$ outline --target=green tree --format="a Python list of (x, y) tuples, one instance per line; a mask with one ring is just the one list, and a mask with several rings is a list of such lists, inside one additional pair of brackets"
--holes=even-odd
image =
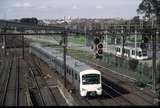
[(139, 5), (138, 10), (137, 8), (137, 12), (141, 14), (145, 14), (146, 17), (150, 18), (152, 14), (152, 16), (154, 16), (159, 17), (160, 13), (160, 0), (142, 0), (142, 1)]
[[(159, 28), (159, 30), (160, 33), (160, 29), (159, 26), (160, 28), (160, 0), (142, 0), (142, 1), (139, 5), (137, 11), (139, 14), (145, 14), (145, 18), (146, 17), (150, 19), (152, 16), (152, 18), (155, 17), (156, 18), (157, 28)], [(158, 42), (160, 42), (160, 38), (158, 35), (157, 39), (158, 37)]]

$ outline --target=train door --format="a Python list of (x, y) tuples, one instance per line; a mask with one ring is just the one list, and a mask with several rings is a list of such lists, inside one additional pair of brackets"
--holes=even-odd
[(74, 78), (75, 84), (74, 84), (76, 89), (79, 90), (79, 83), (78, 76), (77, 72), (73, 72), (75, 73)]

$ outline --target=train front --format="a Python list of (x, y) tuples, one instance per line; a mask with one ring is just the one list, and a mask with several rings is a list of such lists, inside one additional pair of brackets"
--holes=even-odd
[(90, 69), (91, 70), (86, 70), (80, 73), (80, 95), (83, 96), (91, 95), (92, 96), (98, 95), (102, 95), (102, 89), (101, 78), (101, 74), (98, 70)]

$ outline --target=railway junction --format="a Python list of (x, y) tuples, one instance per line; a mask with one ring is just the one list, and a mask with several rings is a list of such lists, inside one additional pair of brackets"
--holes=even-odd
[[(66, 67), (67, 59), (66, 55), (67, 53), (67, 33), (74, 33), (85, 34), (81, 31), (76, 31), (67, 29), (62, 27), (44, 26), (38, 26), (25, 24), (21, 23), (17, 23), (5, 21), (1, 21), (0, 25), (3, 30), (0, 35), (2, 37), (4, 37), (0, 39), (6, 44), (0, 49), (1, 54), (0, 59), (0, 86), (1, 84), (0, 93), (0, 106), (158, 106), (157, 97), (156, 93), (151, 91), (153, 90), (149, 87), (143, 88), (143, 90), (135, 85), (134, 81), (127, 78), (127, 77), (114, 74), (113, 70), (105, 68), (99, 64), (95, 63), (86, 62), (79, 58), (73, 57), (80, 61), (84, 62), (93, 67), (101, 72), (102, 84), (102, 95), (94, 97), (91, 96), (81, 97), (78, 92), (70, 89), (71, 83), (67, 81), (65, 75), (67, 71)], [(63, 52), (64, 72), (64, 77), (57, 73), (56, 67), (48, 64), (40, 58), (30, 52), (31, 44), (31, 39), (23, 37), (26, 35), (28, 36), (47, 35), (62, 35), (63, 39), (63, 46), (61, 51)], [(24, 31), (32, 29), (37, 32), (32, 33), (28, 33)], [(12, 32), (14, 27), (16, 27), (17, 31), (16, 33)], [(40, 31), (43, 30), (45, 31), (42, 33), (37, 31)], [(44, 48), (49, 46), (42, 45)], [(52, 49), (57, 49), (56, 47)]]

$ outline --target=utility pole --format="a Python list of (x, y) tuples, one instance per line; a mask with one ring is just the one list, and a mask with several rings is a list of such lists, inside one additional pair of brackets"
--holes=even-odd
[(7, 46), (6, 41), (6, 35), (4, 35), (4, 49), (5, 55), (6, 57), (6, 51), (7, 53), (6, 48), (6, 44)]
[[(152, 33), (152, 45), (153, 49), (152, 54), (152, 68), (153, 66), (152, 71), (152, 88), (155, 92), (156, 90), (156, 38), (158, 34), (158, 31), (154, 31), (154, 33)], [(155, 32), (156, 32), (156, 33), (155, 34)]]
[(24, 43), (25, 45), (24, 40), (24, 35), (22, 35), (22, 43), (23, 47), (22, 45), (23, 49), (22, 47), (23, 58), (24, 60), (24, 45), (25, 47)]
[(64, 85), (66, 89), (66, 59), (67, 45), (67, 33), (66, 28), (63, 34), (64, 47), (63, 45), (64, 49), (63, 58), (64, 60)]
[(87, 46), (87, 40), (86, 29), (86, 23), (85, 25), (85, 46)]
[(137, 52), (136, 54), (137, 50), (137, 31), (135, 29), (135, 56), (137, 59)]
[(21, 37), (22, 41), (22, 57), (24, 60), (24, 37), (23, 32), (24, 34), (24, 29), (22, 29), (21, 32), (22, 36), (21, 34), (22, 39)]
[(125, 28), (121, 27), (121, 31), (122, 39), (121, 44), (122, 42), (122, 58), (124, 58), (124, 36), (125, 38), (124, 33), (124, 29)]
[[(4, 35), (4, 54), (5, 52), (4, 56), (6, 56), (6, 35)], [(5, 34), (7, 30), (7, 26), (8, 24), (6, 22), (6, 26), (4, 28), (4, 34)]]

